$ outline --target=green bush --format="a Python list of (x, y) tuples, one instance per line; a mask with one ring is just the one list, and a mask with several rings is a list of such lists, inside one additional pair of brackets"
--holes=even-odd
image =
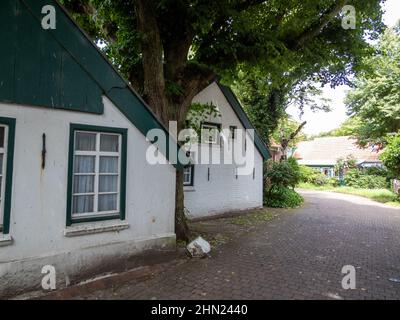
[(294, 191), (295, 186), (300, 182), (301, 178), (300, 167), (295, 158), (290, 158), (286, 161), (278, 162), (267, 162), (266, 167), (264, 194), (264, 203), (266, 206), (282, 208), (291, 208), (299, 206), (303, 202), (303, 198)]
[(304, 199), (296, 192), (292, 189), (285, 187), (279, 186), (281, 187), (276, 187), (272, 189), (265, 192), (264, 201), (264, 205), (275, 208), (295, 208), (299, 206), (303, 203)]
[(299, 166), (300, 177), (300, 181), (303, 182), (307, 183), (310, 182), (310, 178), (318, 172), (315, 169), (302, 165)]
[(388, 182), (386, 178), (382, 176), (376, 175), (370, 175), (362, 170), (354, 169), (347, 172), (344, 178), (345, 185), (350, 187), (368, 189), (384, 189), (388, 187)]
[(336, 187), (340, 186), (340, 182), (339, 179), (335, 178), (329, 178), (328, 180), (328, 184), (331, 186)]
[(329, 180), (329, 178), (325, 175), (321, 173), (315, 175), (310, 178), (310, 183), (314, 184), (318, 186), (323, 186), (328, 184)]
[(370, 168), (366, 168), (362, 169), (364, 173), (368, 175), (381, 176), (386, 178), (387, 177), (390, 175), (387, 169), (379, 167), (368, 167)]
[(302, 165), (299, 166), (300, 178), (300, 182), (309, 183), (314, 184), (318, 186), (323, 186), (332, 183), (332, 181), (326, 176), (318, 170), (313, 168)]
[(266, 180), (268, 180), (268, 185), (267, 190), (271, 186), (290, 187), (294, 188), (300, 181), (300, 176), (299, 167), (296, 160), (292, 158), (288, 159), (290, 160), (279, 162), (267, 162), (266, 170)]

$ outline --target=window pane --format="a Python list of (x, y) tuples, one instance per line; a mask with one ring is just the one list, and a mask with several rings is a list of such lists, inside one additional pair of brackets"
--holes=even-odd
[(4, 144), (5, 132), (5, 127), (0, 127), (0, 148), (4, 148)]
[(75, 150), (80, 151), (95, 151), (96, 149), (96, 134), (94, 133), (78, 132), (76, 133)]
[(74, 169), (74, 173), (94, 173), (95, 171), (95, 156), (75, 156)]
[(184, 176), (184, 182), (185, 184), (189, 184), (191, 182), (190, 179), (190, 175), (186, 174)]
[(184, 168), (184, 172), (183, 179), (184, 184), (191, 184), (192, 167), (191, 166), (189, 167)]
[(94, 197), (92, 196), (74, 196), (73, 199), (73, 213), (77, 214), (82, 213), (89, 213), (93, 212)]
[(118, 157), (106, 157), (102, 156), (101, 158), (100, 156), (100, 173), (118, 173)]
[(109, 195), (99, 195), (99, 198), (98, 209), (100, 212), (103, 211), (113, 211), (117, 210), (117, 196), (116, 194), (113, 194)]
[(118, 192), (118, 176), (100, 176), (99, 181), (99, 192)]
[(218, 137), (219, 131), (217, 126), (207, 125), (203, 125), (201, 135), (202, 133), (202, 142), (205, 143), (217, 143), (218, 141)]
[(230, 126), (230, 129), (231, 139), (235, 139), (235, 130), (237, 130), (237, 127), (235, 126)]
[(73, 193), (89, 193), (94, 192), (94, 176), (74, 176)]
[(111, 152), (118, 152), (119, 150), (119, 136), (117, 135), (115, 135), (101, 134), (100, 147), (100, 151)]
[(3, 174), (3, 158), (4, 154), (0, 154), (0, 174)]

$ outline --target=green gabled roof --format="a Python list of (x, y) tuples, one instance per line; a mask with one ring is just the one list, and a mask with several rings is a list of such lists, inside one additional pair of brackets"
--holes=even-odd
[(223, 85), (217, 81), (218, 86), (224, 95), (230, 105), (241, 122), (245, 129), (254, 129), (254, 142), (257, 149), (263, 157), (266, 160), (270, 158), (270, 153), (266, 145), (262, 139), (257, 132), (257, 131), (251, 123), (248, 117), (242, 107), (239, 101), (233, 92), (229, 87)]
[[(75, 23), (56, 0), (0, 0), (0, 18), (2, 29), (0, 36), (1, 49), (0, 54), (0, 101), (14, 103), (98, 114), (104, 113), (101, 95), (107, 96), (126, 117), (146, 136), (147, 132), (152, 129), (162, 129), (168, 137), (166, 146), (158, 145), (159, 150), (178, 168), (182, 167), (176, 152), (169, 153), (169, 145), (174, 144), (181, 153), (180, 148), (164, 126), (140, 97), (130, 86), (90, 39)], [(41, 21), (44, 16), (41, 12), (44, 5), (51, 5), (55, 7), (56, 13), (56, 30), (44, 30), (41, 26)]]

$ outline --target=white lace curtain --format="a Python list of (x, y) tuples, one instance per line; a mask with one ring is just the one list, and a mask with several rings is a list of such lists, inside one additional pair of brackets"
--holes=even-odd
[[(118, 177), (119, 156), (114, 155), (119, 151), (119, 136), (117, 135), (90, 133), (82, 133), (80, 132), (76, 134), (75, 149), (78, 154), (74, 156), (73, 207), (73, 213), (77, 214), (82, 213), (90, 213), (94, 212), (96, 208), (95, 202), (95, 194), (98, 194), (97, 212), (112, 211), (117, 210), (118, 188), (119, 175)], [(87, 155), (81, 154), (86, 151), (93, 154)], [(98, 168), (96, 171), (96, 161), (98, 161)], [(97, 139), (100, 139), (100, 143), (97, 143)], [(96, 176), (98, 181), (96, 186)]]

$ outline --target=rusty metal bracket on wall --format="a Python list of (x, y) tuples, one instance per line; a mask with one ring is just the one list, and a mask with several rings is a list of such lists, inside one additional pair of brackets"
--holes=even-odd
[(47, 134), (43, 133), (42, 138), (42, 169), (45, 169), (46, 159), (46, 135)]

